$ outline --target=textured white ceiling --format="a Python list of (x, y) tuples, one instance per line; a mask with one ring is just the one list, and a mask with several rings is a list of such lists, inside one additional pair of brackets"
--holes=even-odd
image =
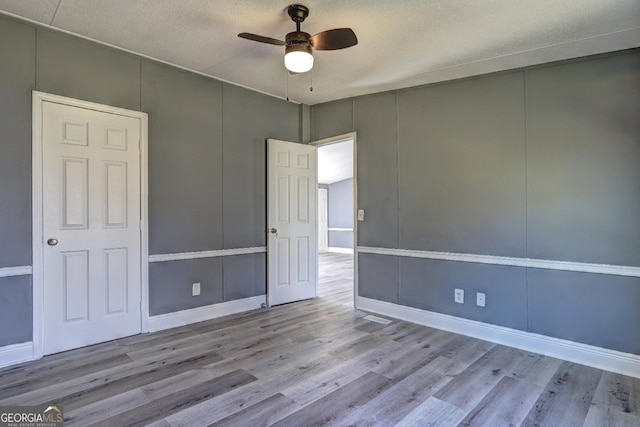
[[(0, 0), (0, 12), (20, 17), (260, 91), (310, 105), (346, 97), (446, 80), (640, 46), (640, 0), (305, 0), (301, 2), (310, 8), (310, 15), (302, 25), (303, 30), (312, 34), (332, 28), (351, 27), (358, 36), (359, 45), (344, 50), (315, 52), (315, 65), (312, 72), (290, 77), (283, 67), (283, 47), (266, 45), (238, 38), (239, 32), (250, 32), (280, 39), (296, 27), (285, 12), (291, 0)], [(308, 90), (313, 78), (313, 91)]]
[(330, 184), (344, 180), (353, 177), (353, 140), (345, 141), (318, 147), (318, 182), (321, 184)]

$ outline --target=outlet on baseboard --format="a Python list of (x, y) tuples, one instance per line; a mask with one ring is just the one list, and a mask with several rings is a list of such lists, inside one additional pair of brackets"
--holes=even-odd
[(193, 283), (192, 286), (192, 296), (196, 296), (200, 295), (201, 291), (201, 284), (199, 283)]
[(464, 291), (465, 290), (456, 288), (454, 291), (454, 300), (456, 303), (460, 303), (463, 304), (464, 302)]

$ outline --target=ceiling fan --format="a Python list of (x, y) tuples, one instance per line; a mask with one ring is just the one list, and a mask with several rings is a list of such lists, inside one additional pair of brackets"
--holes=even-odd
[(285, 66), (290, 72), (297, 73), (303, 73), (309, 71), (313, 66), (313, 49), (320, 50), (336, 50), (350, 47), (356, 45), (358, 41), (356, 36), (352, 29), (348, 28), (340, 28), (324, 31), (312, 36), (309, 34), (300, 30), (300, 24), (306, 19), (309, 14), (309, 10), (306, 6), (298, 4), (293, 4), (287, 7), (287, 11), (292, 20), (296, 23), (296, 31), (288, 33), (284, 41), (272, 38), (249, 33), (239, 33), (238, 37), (269, 44), (281, 46), (285, 46), (285, 56), (284, 58)]

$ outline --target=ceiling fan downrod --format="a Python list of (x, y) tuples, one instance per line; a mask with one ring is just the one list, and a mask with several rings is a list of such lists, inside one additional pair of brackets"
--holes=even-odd
[(296, 23), (296, 31), (300, 33), (300, 24), (307, 18), (309, 14), (309, 10), (306, 6), (298, 4), (293, 4), (288, 7), (287, 11), (292, 20)]

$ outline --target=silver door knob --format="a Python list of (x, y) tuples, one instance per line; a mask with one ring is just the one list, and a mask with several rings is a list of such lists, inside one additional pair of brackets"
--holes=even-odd
[(58, 240), (54, 238), (51, 238), (47, 240), (47, 244), (50, 246), (56, 246), (58, 244)]
[(269, 233), (275, 234), (277, 237), (277, 229), (272, 227), (269, 231), (271, 232)]

